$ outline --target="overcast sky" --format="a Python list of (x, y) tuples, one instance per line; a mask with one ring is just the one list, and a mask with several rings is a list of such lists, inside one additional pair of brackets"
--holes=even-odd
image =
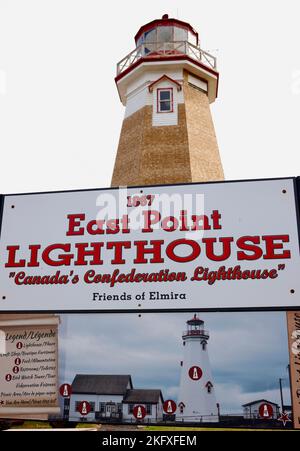
[[(175, 314), (144, 314), (140, 319), (137, 314), (126, 315), (122, 314), (88, 315), (62, 315), (60, 350), (64, 365), (61, 382), (71, 382), (76, 374), (131, 374), (135, 388), (158, 388), (162, 390), (164, 398), (177, 399), (181, 366), (179, 362), (183, 359), (182, 332), (186, 326), (186, 321), (192, 316), (189, 312)], [(210, 336), (208, 347), (217, 399), (221, 406), (223, 413), (229, 412), (240, 413), (242, 404), (263, 398), (280, 404), (279, 378), (284, 378), (284, 404), (290, 404), (287, 367), (288, 361), (288, 351), (285, 313), (204, 313), (199, 315), (205, 322), (205, 329), (209, 330)]]
[(217, 56), (220, 75), (219, 97), (212, 108), (226, 179), (235, 179), (300, 175), (300, 141), (299, 128), (300, 106), (300, 29), (299, 25), (300, 3), (296, 0), (225, 0), (153, 0), (146, 2), (131, 0), (124, 2), (104, 2), (100, 0), (0, 0), (0, 144), (1, 160), (0, 192), (5, 193), (109, 186), (124, 112), (119, 100), (114, 81), (116, 63), (134, 48), (134, 36), (141, 25), (166, 13), (191, 23), (199, 33), (202, 48), (209, 50)]

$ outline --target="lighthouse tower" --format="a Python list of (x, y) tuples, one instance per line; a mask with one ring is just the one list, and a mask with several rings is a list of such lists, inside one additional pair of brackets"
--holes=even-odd
[(187, 329), (183, 333), (183, 340), (184, 354), (181, 371), (180, 386), (177, 405), (176, 419), (180, 421), (191, 422), (199, 421), (204, 422), (219, 422), (218, 411), (210, 366), (207, 343), (209, 338), (209, 333), (204, 328), (204, 322), (195, 314), (193, 318), (187, 321)]
[(165, 184), (223, 180), (223, 171), (209, 105), (217, 98), (219, 76), (216, 66), (216, 58), (200, 47), (198, 34), (190, 24), (177, 19), (169, 18), (166, 13), (162, 18), (143, 25), (135, 36), (135, 49), (117, 64), (117, 75), (115, 79), (121, 102), (126, 107), (112, 180), (112, 186), (133, 185)]

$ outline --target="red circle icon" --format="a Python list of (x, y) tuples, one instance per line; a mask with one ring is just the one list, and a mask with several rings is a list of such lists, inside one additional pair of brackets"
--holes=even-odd
[(70, 384), (62, 384), (59, 389), (61, 397), (67, 398), (71, 396), (72, 392), (72, 388)]
[(16, 366), (17, 365), (20, 365), (21, 363), (21, 359), (20, 358), (16, 358), (14, 362)]
[(163, 405), (163, 409), (166, 414), (172, 414), (176, 412), (177, 407), (176, 403), (172, 400), (166, 400)]
[(260, 405), (259, 410), (259, 414), (261, 418), (268, 419), (272, 417), (274, 412), (272, 405), (268, 403), (264, 403)]
[(19, 373), (20, 370), (18, 366), (14, 366), (12, 372), (13, 370), (14, 375), (15, 374)]
[(5, 380), (9, 382), (12, 380), (12, 375), (11, 374), (7, 374), (5, 377)]
[(142, 405), (136, 405), (133, 410), (133, 414), (136, 419), (139, 420), (143, 420), (146, 415), (146, 410), (144, 406)]
[(21, 342), (17, 342), (16, 345), (17, 350), (18, 349), (22, 349), (23, 345), (23, 343)]
[(188, 373), (190, 378), (193, 380), (199, 380), (202, 376), (203, 373), (200, 367), (196, 366), (194, 366), (190, 368)]
[(80, 414), (84, 416), (89, 414), (91, 410), (91, 406), (89, 402), (85, 401), (83, 401), (79, 404), (78, 408), (78, 412), (79, 410)]

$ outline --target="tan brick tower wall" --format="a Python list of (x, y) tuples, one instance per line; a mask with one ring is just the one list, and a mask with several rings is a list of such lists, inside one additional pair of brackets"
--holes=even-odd
[(178, 125), (152, 127), (152, 106), (145, 106), (127, 118), (123, 122), (111, 185), (119, 186), (184, 183), (219, 180), (223, 180), (224, 176), (207, 95), (203, 92), (189, 85), (186, 74), (183, 88), (184, 92), (184, 104), (178, 104)]
[(186, 122), (188, 137), (190, 159), (191, 179), (192, 182), (199, 182), (224, 180), (224, 175), (211, 113), (210, 108), (209, 101), (206, 93), (189, 85), (187, 82), (184, 82), (184, 94), (186, 114)]

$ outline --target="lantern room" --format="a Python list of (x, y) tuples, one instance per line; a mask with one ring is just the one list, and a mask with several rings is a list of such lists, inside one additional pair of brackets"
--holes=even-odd
[(185, 71), (200, 80), (199, 85), (200, 89), (204, 89), (208, 96), (209, 102), (212, 103), (217, 96), (218, 80), (219, 75), (217, 69), (215, 56), (212, 55), (200, 48), (198, 34), (189, 23), (174, 18), (170, 18), (166, 13), (161, 19), (156, 19), (140, 27), (139, 31), (135, 34), (135, 40), (136, 48), (126, 55), (117, 65), (117, 75), (115, 79), (121, 100), (126, 107), (128, 94), (133, 90), (140, 89), (147, 79), (151, 82), (159, 78), (158, 73), (161, 76)]
[(144, 44), (150, 44), (165, 43), (170, 43), (178, 41), (187, 41), (194, 45), (198, 45), (198, 33), (193, 29), (189, 23), (181, 21), (177, 19), (172, 19), (166, 14), (159, 20), (155, 20), (141, 27), (137, 33), (135, 37), (135, 41), (137, 46)]
[(208, 339), (209, 335), (208, 331), (204, 331), (204, 321), (200, 319), (197, 315), (198, 314), (194, 314), (193, 318), (187, 321), (187, 330), (183, 332), (183, 338), (192, 337), (190, 336), (202, 337)]

